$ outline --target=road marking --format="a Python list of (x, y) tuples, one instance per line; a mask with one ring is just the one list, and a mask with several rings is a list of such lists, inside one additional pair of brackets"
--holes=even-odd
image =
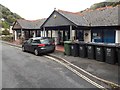
[(83, 75), (79, 72), (72, 68), (66, 64), (52, 57), (48, 56), (45, 55), (44, 57), (51, 59), (63, 65), (68, 69), (76, 74), (80, 77), (84, 79), (85, 80), (98, 88), (99, 88), (103, 90), (107, 90), (108, 89), (104, 89), (106, 88), (102, 86), (93, 81), (87, 77)]

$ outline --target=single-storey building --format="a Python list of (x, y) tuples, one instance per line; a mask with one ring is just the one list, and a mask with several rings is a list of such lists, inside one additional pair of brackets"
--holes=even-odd
[[(54, 10), (52, 13), (43, 24), (42, 26), (45, 31), (49, 32), (48, 35), (52, 35), (53, 38), (54, 36), (57, 42), (57, 44), (62, 44), (63, 42), (63, 41), (75, 39), (79, 39), (80, 41), (84, 41), (84, 34), (84, 30), (88, 31), (90, 29), (86, 26), (88, 26), (88, 24), (84, 18), (82, 17), (80, 13), (74, 13), (66, 11), (58, 10)], [(90, 37), (88, 36), (90, 35), (86, 36), (85, 35), (86, 39), (90, 39), (86, 37)], [(50, 34), (50, 31), (52, 31), (52, 34)], [(89, 41), (91, 40), (86, 40)]]
[(14, 36), (15, 40), (16, 40), (21, 37), (25, 38), (23, 39), (28, 39), (32, 37), (36, 37), (41, 36), (40, 30), (43, 28), (40, 28), (40, 27), (46, 19), (42, 19), (33, 21), (27, 20), (19, 19), (15, 21), (13, 25), (12, 29), (14, 32)]
[(96, 10), (85, 11), (81, 13), (79, 12), (75, 13), (61, 10), (54, 10), (52, 13), (42, 25), (44, 31), (48, 32), (46, 36), (51, 35), (52, 38), (53, 33), (55, 38), (56, 36), (58, 45), (59, 43), (69, 39), (77, 39), (81, 41), (90, 42), (96, 42), (113, 43), (120, 43), (120, 23), (118, 22), (119, 16), (119, 8), (120, 6), (115, 6), (117, 7), (108, 7), (100, 8)]
[(18, 35), (24, 36), (26, 40), (27, 39), (31, 37), (41, 36), (44, 37), (50, 37), (55, 38), (56, 45), (57, 44), (63, 44), (64, 41), (69, 40), (77, 40), (87, 42), (94, 42), (113, 43), (120, 43), (120, 33), (119, 12), (119, 8), (120, 6), (115, 6), (117, 7), (108, 7), (100, 8), (96, 10), (88, 10), (81, 12), (76, 12), (76, 13), (60, 10), (54, 10), (50, 16), (46, 19), (43, 19), (34, 21), (22, 20), (18, 20), (14, 23), (13, 28), (13, 29), (15, 33), (15, 40), (20, 36)]

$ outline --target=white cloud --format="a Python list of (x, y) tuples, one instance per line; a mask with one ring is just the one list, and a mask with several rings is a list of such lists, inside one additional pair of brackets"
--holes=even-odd
[(90, 7), (93, 4), (97, 2), (105, 1), (103, 0), (0, 0), (0, 3), (4, 5), (10, 9), (11, 11), (16, 13), (23, 17), (23, 18), (31, 20), (35, 19), (46, 18), (51, 14), (54, 9), (55, 8), (64, 10), (74, 12), (80, 11)]

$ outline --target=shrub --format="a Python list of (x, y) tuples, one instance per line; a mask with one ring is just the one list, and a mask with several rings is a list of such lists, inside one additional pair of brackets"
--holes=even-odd
[(2, 30), (2, 35), (10, 35), (10, 34), (8, 30), (4, 30), (3, 32)]
[(11, 35), (7, 36), (3, 36), (2, 37), (1, 36), (2, 40), (10, 42), (14, 41), (13, 40), (13, 36), (9, 36)]

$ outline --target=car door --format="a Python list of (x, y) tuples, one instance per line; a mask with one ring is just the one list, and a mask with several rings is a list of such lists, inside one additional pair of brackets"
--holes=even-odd
[(28, 44), (29, 40), (28, 39), (25, 43), (24, 41), (24, 45), (23, 45), (26, 51), (30, 50), (28, 48)]
[(40, 40), (32, 40), (29, 46), (29, 47), (32, 53), (33, 51), (34, 53), (34, 51), (38, 46), (39, 43), (40, 45)]
[(31, 43), (33, 39), (29, 39), (27, 42), (26, 47), (27, 51), (30, 51), (31, 53), (31, 47), (30, 49)]

